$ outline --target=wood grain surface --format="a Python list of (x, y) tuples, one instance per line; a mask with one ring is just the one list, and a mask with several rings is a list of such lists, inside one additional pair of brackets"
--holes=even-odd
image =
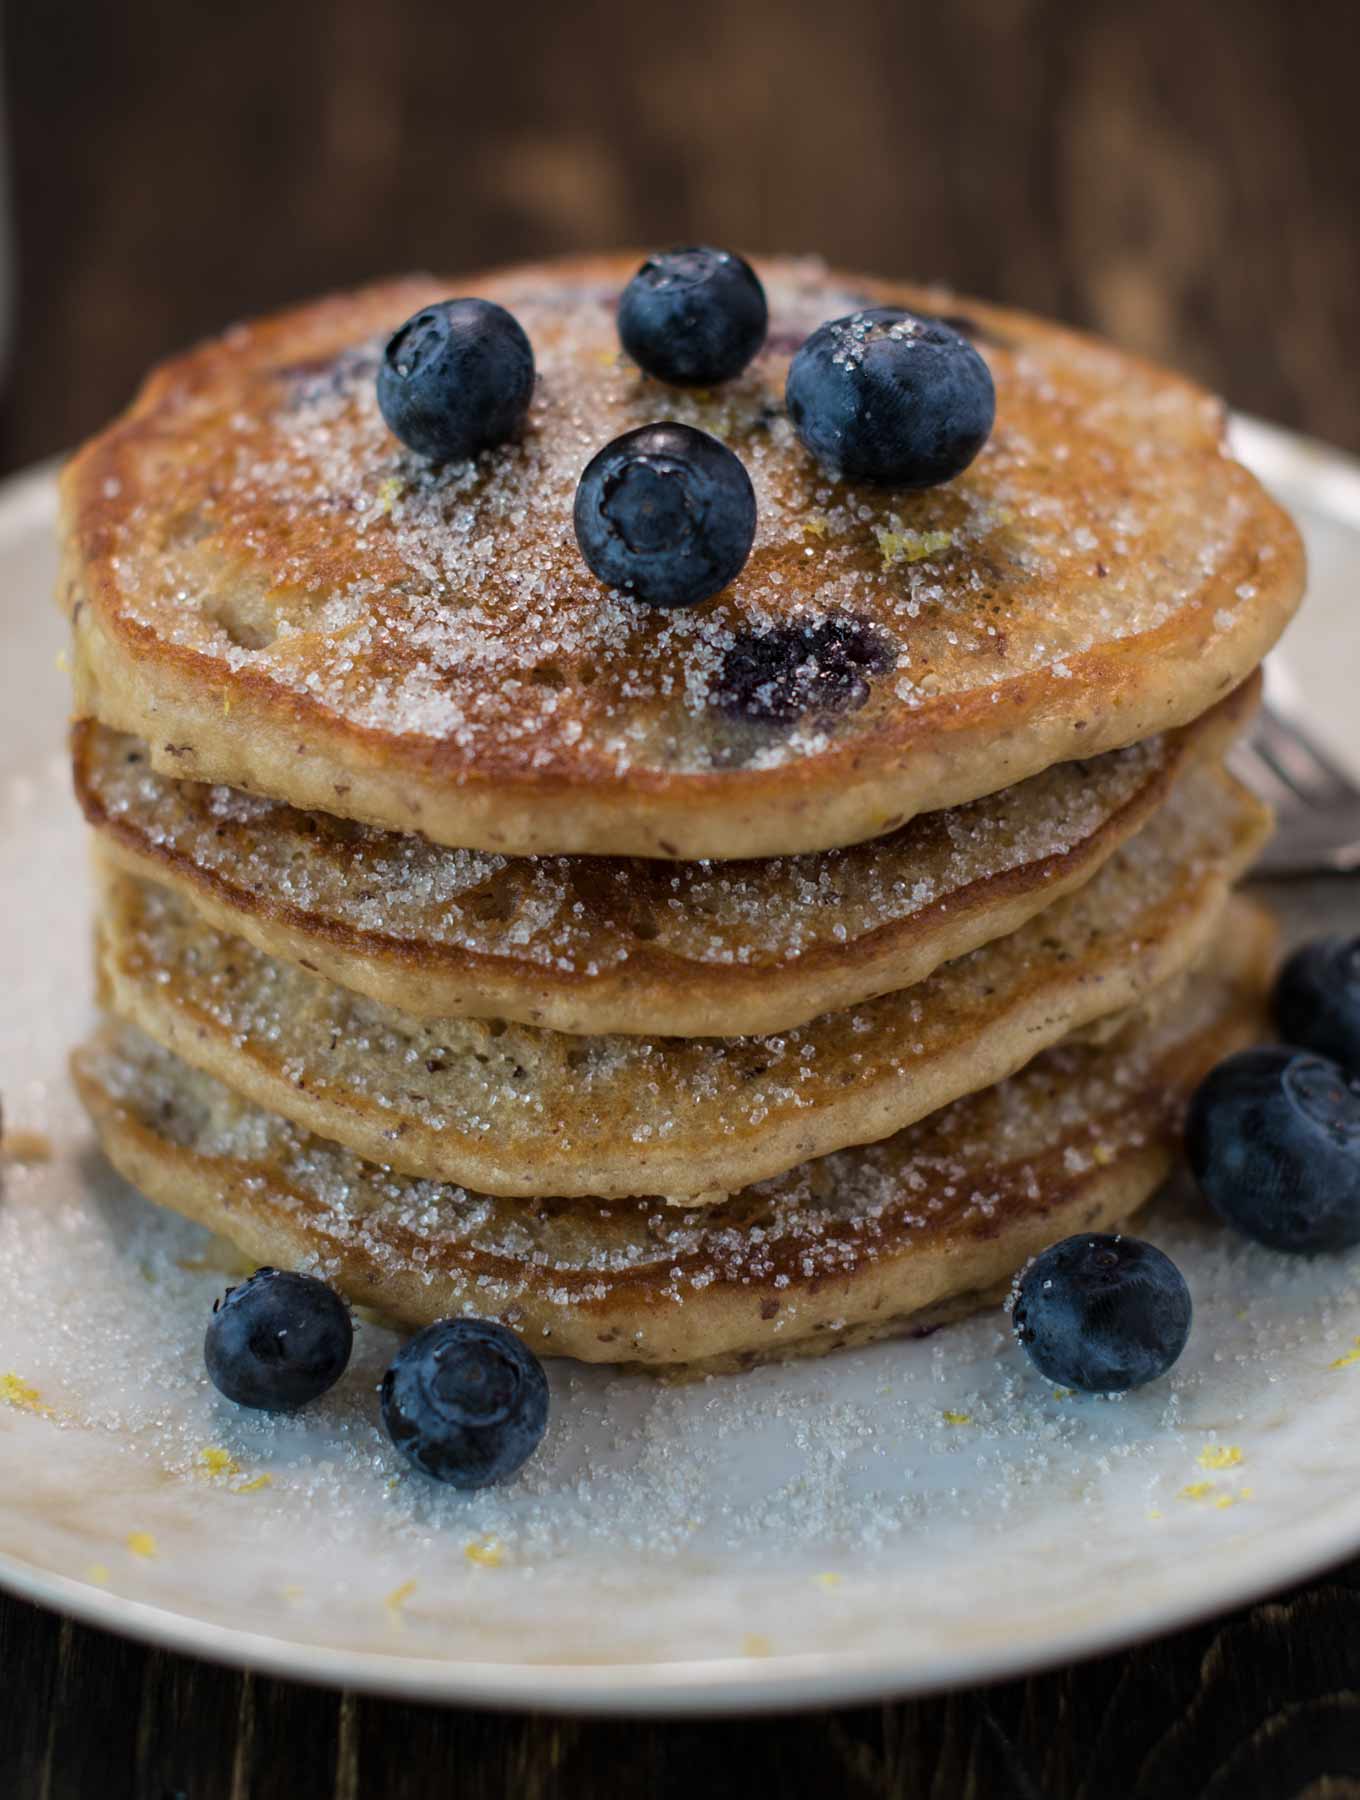
[(0, 1608), (0, 1667), (6, 1671), (0, 1721), (0, 1792), (9, 1800), (181, 1800), (500, 1800), (574, 1800), (578, 1796), (658, 1800), (750, 1800), (754, 1796), (817, 1796), (827, 1800), (1293, 1800), (1360, 1796), (1360, 1566), (1321, 1584), (1131, 1653), (1004, 1685), (922, 1701), (769, 1719), (655, 1723), (565, 1720), (407, 1706), (254, 1677), (130, 1645), (11, 1601)]
[[(225, 8), (178, 0), (33, 0), (6, 9), (5, 55), (18, 314), (0, 412), (0, 464), (12, 468), (69, 445), (121, 405), (153, 359), (237, 316), (384, 271), (423, 266), (455, 270), (578, 247), (707, 239), (744, 248), (814, 249), (843, 264), (931, 277), (1089, 326), (1195, 373), (1243, 407), (1360, 450), (1355, 358), (1360, 332), (1360, 129), (1353, 3), (1165, 0), (1049, 4), (1042, 0), (704, 0), (463, 5), (457, 0), (244, 0)], [(125, 1643), (0, 1598), (0, 1800), (243, 1800), (423, 1800), (423, 1796), (809, 1796), (1251, 1800), (1360, 1795), (1360, 1564), (1267, 1605), (1086, 1666), (947, 1698), (775, 1720), (616, 1725), (408, 1707), (245, 1676)]]

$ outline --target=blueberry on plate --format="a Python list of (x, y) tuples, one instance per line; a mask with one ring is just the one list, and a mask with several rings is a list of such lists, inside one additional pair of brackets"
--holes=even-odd
[(265, 1266), (216, 1301), (203, 1343), (207, 1373), (222, 1395), (242, 1406), (264, 1409), (288, 1409), (301, 1406), (327, 1391), (347, 1368), (354, 1336), (350, 1313), (342, 1298), (321, 1279)]
[(786, 404), (796, 432), (806, 448), (840, 478), (906, 489), (928, 488), (953, 479), (974, 460), (991, 431), (995, 415), (995, 393), (990, 371), (978, 351), (958, 332), (940, 320), (882, 306), (823, 324), (796, 352), (787, 375)]
[(756, 528), (756, 502), (749, 476), (737, 456), (715, 438), (683, 423), (663, 422), (633, 430), (612, 441), (594, 456), (580, 478), (574, 505), (575, 532), (583, 558), (599, 580), (648, 604), (665, 608), (693, 606), (716, 594), (737, 576), (749, 556)]
[(1273, 999), (1275, 1022), (1280, 1035), (1287, 1042), (1313, 1050), (1349, 1067), (1360, 1069), (1360, 937), (1345, 939), (1335, 937), (1316, 940), (1298, 949), (1284, 963), (1275, 986)]
[(532, 395), (535, 375), (533, 350), (519, 322), (505, 308), (484, 299), (459, 297), (426, 307), (407, 320), (388, 341), (377, 373), (377, 394), (380, 410), (389, 428), (409, 449), (435, 461), (461, 461), (515, 437), (523, 424)]
[(1186, 1149), (1195, 1178), (1214, 1209), (1243, 1234), (1274, 1249), (1296, 1253), (1342, 1250), (1360, 1242), (1360, 1080), (1314, 1051), (1264, 1045), (1240, 1052), (1219, 1064), (1202, 1083), (1191, 1101), (1186, 1128)]
[(548, 1386), (541, 1364), (520, 1338), (499, 1323), (458, 1317), (437, 1322), (413, 1337), (396, 1355), (380, 1386), (382, 1419), (393, 1442), (420, 1470), (437, 1480), (465, 1489), (480, 1488), (512, 1476), (534, 1452), (545, 1433), (549, 1404)]
[(752, 267), (738, 255), (708, 247), (683, 247), (648, 258), (623, 291), (618, 312), (618, 329), (624, 350), (644, 371), (672, 385), (707, 387), (737, 376), (758, 352), (767, 334), (768, 310), (764, 290)]
[(1067, 1388), (1100, 1393), (1120, 1392), (1143, 1385), (1169, 1371), (1181, 1353), (1189, 1336), (1192, 1314), (1191, 1296), (1179, 1269), (1163, 1252), (1145, 1241), (1120, 1235), (1083, 1233), (1045, 1249), (1022, 1273), (1011, 1316), (1015, 1332), (1037, 1369), (1047, 1378)]

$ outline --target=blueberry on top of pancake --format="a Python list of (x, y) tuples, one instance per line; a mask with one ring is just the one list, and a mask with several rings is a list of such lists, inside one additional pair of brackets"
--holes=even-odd
[(851, 479), (904, 489), (930, 488), (954, 478), (974, 460), (991, 430), (995, 415), (995, 390), (987, 364), (968, 340), (940, 319), (923, 318), (899, 308), (879, 306), (824, 323), (797, 352), (789, 371), (786, 393), (789, 414), (802, 443), (832, 471)]
[(744, 258), (710, 247), (685, 247), (649, 257), (628, 283), (619, 301), (618, 328), (623, 348), (640, 367), (660, 380), (679, 386), (711, 387), (739, 375), (762, 345), (768, 325), (768, 305), (759, 279)]
[[(877, 304), (935, 316), (961, 310), (948, 294), (836, 276), (813, 262), (761, 261), (771, 329), (754, 360), (721, 388), (665, 390), (619, 355), (613, 304), (637, 258), (580, 259), (457, 281), (411, 278), (336, 297), (231, 331), (154, 373), (130, 411), (77, 455), (66, 473), (62, 596), (73, 617), (77, 709), (147, 741), (157, 767), (464, 847), (519, 854), (602, 853), (678, 858), (766, 856), (830, 848), (881, 834), (915, 814), (969, 801), (1073, 756), (1094, 755), (1195, 718), (1252, 671), (1290, 617), (1302, 587), (1302, 554), (1293, 526), (1225, 450), (1221, 407), (1195, 386), (1072, 332), (972, 302), (962, 303), (997, 392), (996, 426), (974, 461), (947, 484), (912, 493), (829, 477), (799, 442), (781, 403), (791, 351), (825, 322)], [(580, 472), (602, 446), (665, 415), (724, 443), (750, 474), (759, 516), (751, 553), (731, 583), (703, 606), (666, 612), (602, 589), (578, 552), (571, 517)], [(456, 290), (512, 312), (533, 344), (538, 376), (521, 436), (461, 462), (433, 463), (394, 440), (379, 411), (371, 365), (400, 323)], [(789, 641), (806, 640), (794, 693), (757, 729), (733, 707), (734, 675), (752, 643)], [(829, 620), (884, 648), (866, 657)]]
[(436, 461), (461, 461), (514, 438), (523, 426), (534, 384), (533, 348), (517, 320), (505, 308), (480, 298), (452, 299), (422, 309), (400, 326), (386, 344), (377, 375), (377, 402), (390, 429), (409, 448)]
[(690, 426), (664, 422), (623, 434), (596, 453), (582, 476), (574, 502), (573, 527), (584, 559), (598, 579), (647, 605), (669, 608), (695, 606), (717, 594), (738, 575), (750, 552), (756, 529), (756, 504), (751, 482), (739, 459), (715, 438)]

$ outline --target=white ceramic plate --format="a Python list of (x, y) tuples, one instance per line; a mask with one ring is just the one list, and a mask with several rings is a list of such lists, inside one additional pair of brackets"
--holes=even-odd
[[(1164, 1210), (1151, 1228), (1187, 1270), (1198, 1310), (1192, 1342), (1172, 1378), (1118, 1402), (1060, 1396), (1031, 1372), (995, 1315), (916, 1341), (680, 1388), (593, 1370), (553, 1369), (554, 1419), (546, 1448), (512, 1487), (467, 1498), (403, 1472), (377, 1426), (373, 1389), (394, 1340), (367, 1325), (346, 1381), (300, 1420), (245, 1416), (216, 1398), (201, 1370), (201, 1329), (224, 1278), (204, 1234), (145, 1203), (102, 1168), (64, 1078), (64, 1055), (90, 1021), (84, 846), (61, 763), (65, 691), (53, 608), (52, 479), (42, 470), (0, 491), (0, 616), (7, 676), (0, 726), (1, 1086), (9, 1126), (48, 1137), (52, 1160), (7, 1170), (0, 1208), (0, 1582), (86, 1620), (209, 1657), (393, 1694), (576, 1710), (658, 1712), (785, 1707), (897, 1694), (1017, 1672), (1153, 1634), (1305, 1574), (1360, 1547), (1360, 1321), (1360, 1255), (1311, 1263), (1268, 1256), (1204, 1224), (1193, 1210)], [(1303, 519), (1314, 563), (1313, 594), (1282, 665), (1340, 750), (1360, 762), (1353, 571), (1360, 566), (1360, 473), (1343, 459), (1247, 423), (1241, 448)], [(1294, 890), (1295, 929), (1354, 920), (1360, 887)]]

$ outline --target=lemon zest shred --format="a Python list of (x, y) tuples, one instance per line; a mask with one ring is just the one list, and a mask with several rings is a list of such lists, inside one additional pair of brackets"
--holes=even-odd
[(830, 523), (824, 515), (819, 513), (811, 513), (802, 522), (802, 532), (824, 539), (830, 530)]
[(469, 1541), (464, 1548), (464, 1557), (477, 1567), (488, 1568), (496, 1568), (501, 1566), (503, 1559), (503, 1550), (499, 1543), (492, 1539)]
[(1204, 1498), (1214, 1491), (1215, 1484), (1208, 1481), (1199, 1481), (1186, 1485), (1176, 1497), (1187, 1500), (1196, 1500)]
[(408, 1579), (386, 1595), (384, 1605), (390, 1613), (399, 1615), (407, 1600), (416, 1592), (417, 1582), (413, 1579)]
[(833, 1590), (841, 1584), (843, 1577), (838, 1571), (824, 1571), (816, 1574), (812, 1578), (815, 1584), (826, 1590)]
[(945, 1410), (942, 1415), (944, 1423), (953, 1426), (964, 1426), (972, 1423), (972, 1416), (965, 1412), (950, 1410)]
[(272, 1485), (272, 1477), (268, 1472), (264, 1472), (253, 1479), (235, 1487), (232, 1492), (243, 1495), (258, 1492)]
[(0, 1400), (17, 1410), (26, 1411), (39, 1416), (53, 1417), (52, 1409), (42, 1402), (40, 1391), (14, 1372), (10, 1371), (0, 1374)]
[(91, 1563), (86, 1570), (86, 1578), (95, 1585), (106, 1586), (110, 1578), (110, 1572), (107, 1566), (101, 1563)]
[(881, 526), (874, 529), (884, 569), (901, 562), (914, 563), (928, 559), (951, 547), (954, 541), (952, 532), (940, 530), (921, 532), (909, 530), (896, 530)]
[(1330, 1370), (1337, 1370), (1360, 1363), (1360, 1336), (1354, 1340), (1354, 1345), (1352, 1349), (1328, 1365)]
[(240, 1473), (240, 1467), (227, 1449), (220, 1446), (211, 1446), (204, 1449), (199, 1453), (198, 1464), (205, 1474), (211, 1477), (223, 1476), (228, 1477)]
[(1224, 1446), (1208, 1445), (1197, 1457), (1198, 1465), (1207, 1470), (1223, 1470), (1241, 1465), (1243, 1459), (1243, 1453), (1239, 1446)]
[(742, 1652), (744, 1656), (756, 1658), (767, 1657), (772, 1654), (772, 1645), (768, 1637), (761, 1634), (748, 1634), (742, 1638)]
[(127, 1550), (132, 1554), (145, 1559), (152, 1559), (159, 1553), (155, 1537), (151, 1533), (144, 1531), (132, 1531), (127, 1536), (125, 1542)]

